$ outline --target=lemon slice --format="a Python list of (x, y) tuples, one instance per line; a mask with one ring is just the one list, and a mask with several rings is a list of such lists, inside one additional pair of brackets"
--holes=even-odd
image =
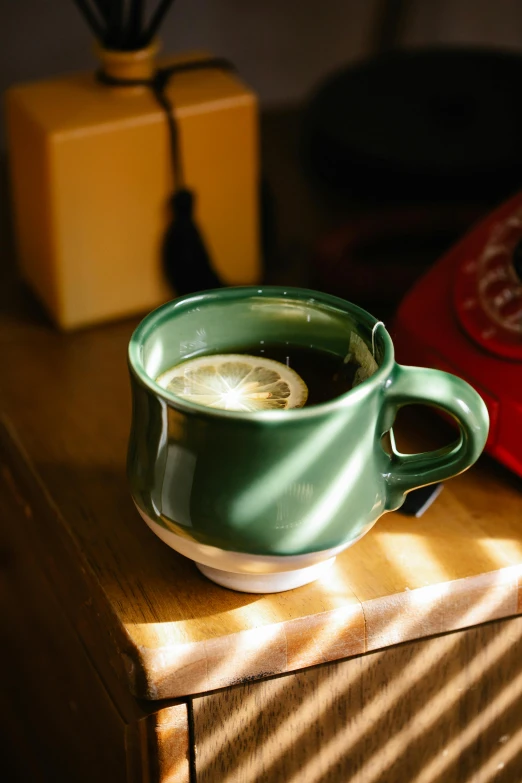
[(354, 377), (352, 388), (358, 385), (371, 376), (378, 370), (378, 364), (370, 351), (360, 336), (353, 331), (350, 336), (349, 353), (345, 359), (345, 363), (349, 361), (355, 360), (359, 365)]
[(308, 389), (301, 377), (291, 368), (272, 359), (240, 354), (223, 354), (197, 357), (175, 366), (160, 375), (157, 379), (159, 385), (183, 399), (209, 407), (233, 411), (255, 412), (265, 410), (298, 408), (304, 405), (308, 396)]

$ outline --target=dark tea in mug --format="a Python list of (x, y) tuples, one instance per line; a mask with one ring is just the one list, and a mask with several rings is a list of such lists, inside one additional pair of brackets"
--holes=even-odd
[(370, 350), (359, 335), (353, 333), (346, 355), (338, 355), (313, 346), (261, 341), (226, 353), (201, 355), (187, 360), (162, 373), (156, 380), (162, 387), (183, 398), (209, 407), (252, 412), (263, 410), (297, 408), (328, 402), (347, 392), (375, 371), (377, 365)]

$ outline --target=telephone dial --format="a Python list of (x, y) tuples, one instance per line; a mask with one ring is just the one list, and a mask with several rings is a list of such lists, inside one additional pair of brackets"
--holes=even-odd
[(477, 225), (415, 284), (402, 301), (396, 314), (393, 331), (397, 360), (403, 364), (430, 366), (450, 372), (468, 381), (482, 396), (489, 410), (490, 430), (485, 450), (517, 475), (522, 476), (522, 193), (510, 199)]

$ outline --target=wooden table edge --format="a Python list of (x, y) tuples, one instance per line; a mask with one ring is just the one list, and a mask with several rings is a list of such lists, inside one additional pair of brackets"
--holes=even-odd
[[(110, 663), (112, 670), (135, 697), (146, 700), (179, 699), (250, 681), (294, 672), (317, 665), (336, 661), (417, 639), (458, 630), (522, 613), (519, 592), (522, 563), (475, 575), (363, 601), (354, 593), (358, 603), (206, 640), (154, 648), (137, 644), (113, 609), (95, 574), (66, 525), (58, 508), (49, 494), (7, 415), (0, 414), (0, 446), (8, 455), (8, 463), (2, 466), (20, 500), (22, 513), (31, 516), (31, 503), (61, 530), (55, 531), (63, 552), (72, 551), (81, 559), (83, 584), (70, 589), (78, 590), (78, 614), (70, 620), (86, 644), (91, 637), (109, 636), (116, 653)], [(65, 585), (53, 571), (53, 564), (44, 560), (41, 564), (58, 595)], [(306, 633), (312, 638), (305, 646), (300, 641)]]

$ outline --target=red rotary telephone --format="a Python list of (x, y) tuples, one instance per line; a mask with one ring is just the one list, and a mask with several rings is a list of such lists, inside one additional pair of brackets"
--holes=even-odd
[(486, 451), (517, 474), (522, 477), (522, 192), (509, 200), (477, 225), (412, 287), (399, 307), (392, 332), (396, 349), (396, 358), (400, 363), (434, 367), (451, 372), (465, 379), (480, 393), (487, 405), (491, 422)]

